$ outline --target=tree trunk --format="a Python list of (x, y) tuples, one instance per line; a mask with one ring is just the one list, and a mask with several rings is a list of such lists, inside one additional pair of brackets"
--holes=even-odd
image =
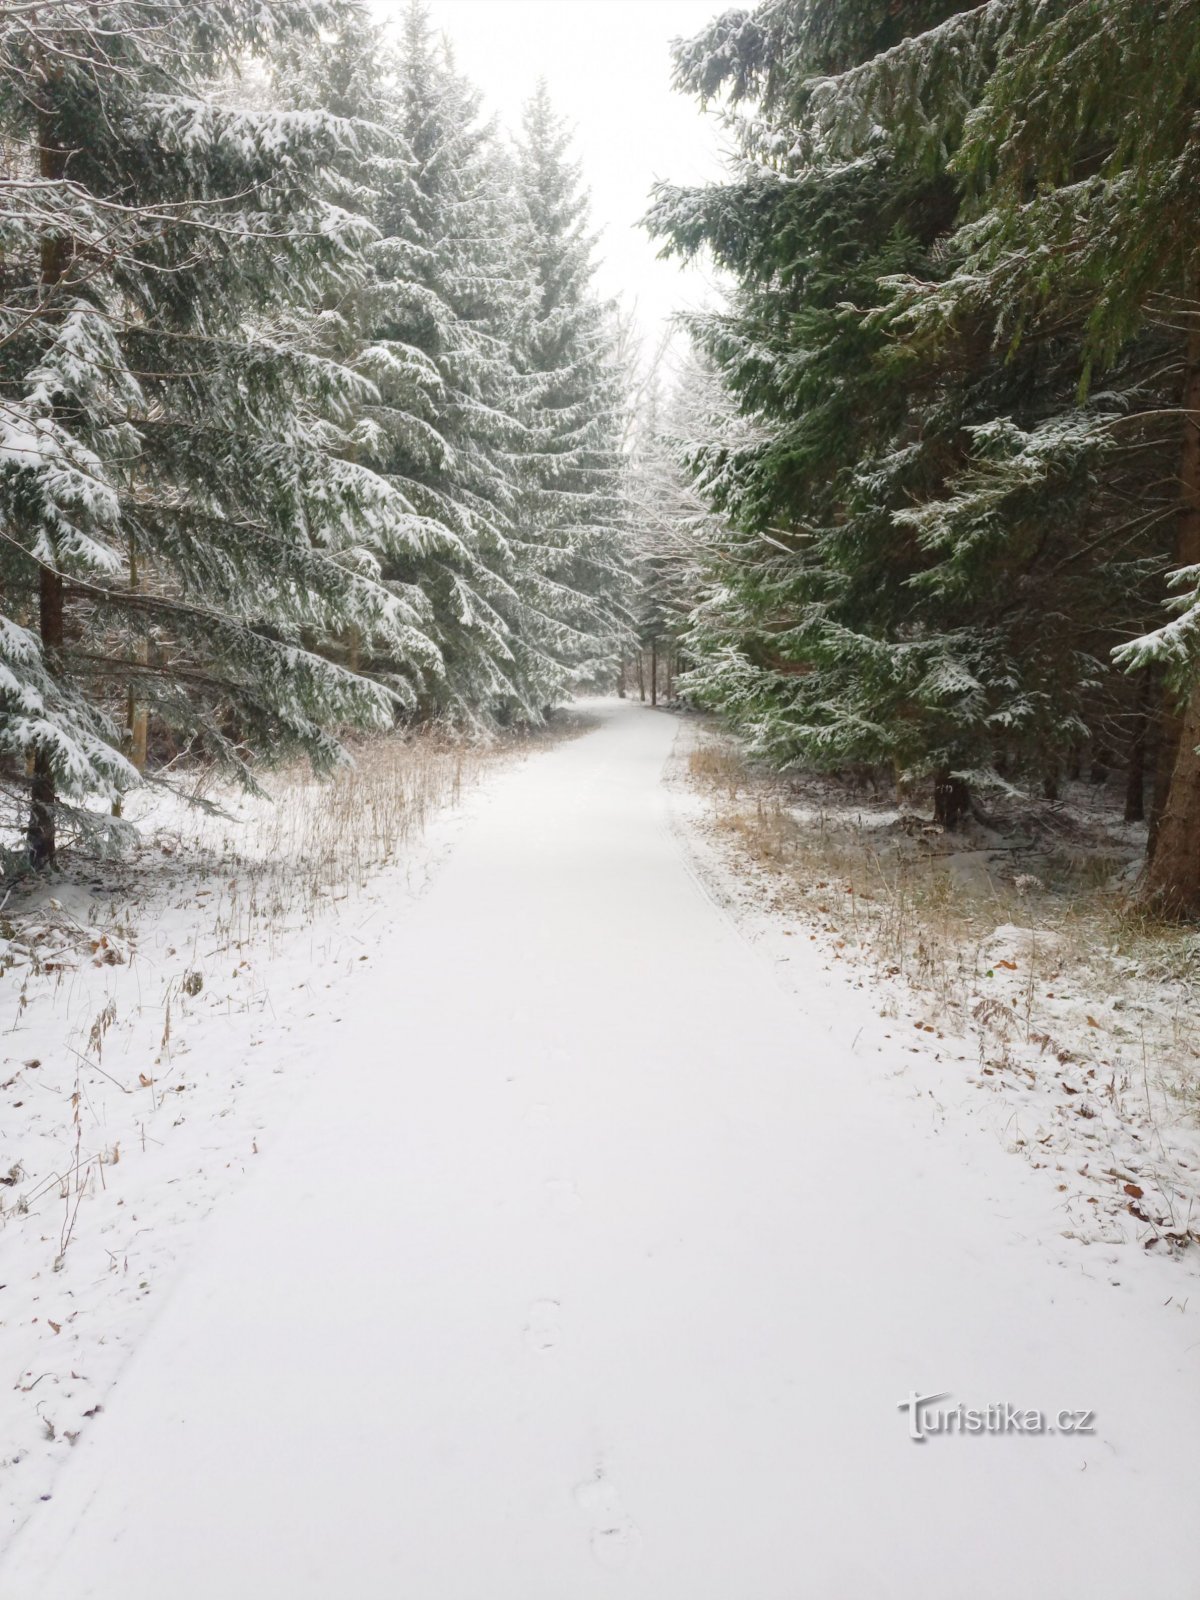
[(1147, 870), (1146, 895), (1152, 905), (1166, 916), (1200, 920), (1200, 683), (1193, 688), (1182, 719), (1181, 732), (1163, 813), (1156, 829), (1154, 850)]
[[(144, 774), (147, 757), (148, 741), (148, 710), (138, 703), (133, 685), (127, 691), (125, 749), (137, 771)], [(131, 538), (129, 550), (129, 588), (131, 593), (136, 593), (139, 587), (136, 547)], [(135, 649), (136, 659), (144, 665), (150, 660), (149, 643), (144, 637)], [(119, 794), (112, 804), (112, 813), (116, 818), (122, 815), (123, 803)]]
[[(35, 751), (31, 787), (31, 805), (27, 834), (30, 862), (38, 871), (53, 864), (56, 852), (56, 789), (52, 766), (45, 748)], [(63, 644), (63, 584), (58, 574), (43, 567), (40, 574), (40, 630), (43, 652), (51, 671)]]
[(1181, 733), (1181, 718), (1170, 693), (1166, 691), (1162, 696), (1160, 707), (1154, 720), (1155, 736), (1155, 762), (1147, 843), (1147, 860), (1152, 860), (1156, 846), (1159, 826), (1165, 811)]
[(673, 683), (675, 664), (674, 653), (669, 643), (668, 646), (666, 664), (666, 698), (669, 703), (673, 698)]
[[(45, 747), (34, 752), (27, 840), (31, 865), (38, 870), (51, 866), (55, 860), (57, 795), (53, 767)], [(64, 640), (63, 607), (63, 581), (58, 573), (43, 564), (39, 573), (39, 618), (42, 649), (48, 672), (56, 672)], [(50, 234), (41, 241), (40, 279), (43, 302), (48, 301), (67, 270), (71, 252), (68, 238)], [(41, 116), (39, 129), (41, 177), (51, 181), (59, 181), (65, 174), (66, 154), (53, 140), (47, 115)]]
[(935, 775), (934, 788), (934, 822), (948, 831), (955, 831), (970, 805), (970, 791), (965, 781), (952, 775), (946, 768)]
[(1148, 741), (1148, 707), (1151, 674), (1148, 669), (1140, 675), (1134, 713), (1134, 724), (1129, 746), (1124, 811), (1124, 819), (1127, 823), (1144, 821), (1145, 815), (1145, 787)]
[(646, 698), (645, 689), (644, 656), (644, 652), (639, 648), (637, 655), (637, 672), (639, 695), (640, 700), (643, 704)]
[(617, 696), (622, 700), (626, 698), (626, 662), (624, 657), (622, 656), (618, 664), (617, 677)]
[(652, 639), (651, 644), (651, 706), (656, 708), (658, 701), (657, 697), (658, 687), (658, 662), (657, 639)]
[[(134, 693), (130, 689), (128, 710), (129, 722), (130, 757), (132, 763), (139, 773), (145, 773), (148, 750), (148, 709), (137, 702)], [(144, 641), (139, 647), (139, 659), (144, 663), (148, 662), (149, 656), (148, 644)]]
[[(1178, 735), (1172, 752), (1169, 726), (1165, 727), (1160, 762), (1167, 778), (1161, 812), (1155, 822), (1144, 888), (1145, 899), (1158, 911), (1176, 918), (1200, 918), (1200, 752), (1200, 677), (1192, 685), (1178, 718)], [(1182, 399), (1183, 433), (1179, 472), (1181, 496), (1176, 558), (1178, 567), (1200, 565), (1200, 306), (1193, 306)]]

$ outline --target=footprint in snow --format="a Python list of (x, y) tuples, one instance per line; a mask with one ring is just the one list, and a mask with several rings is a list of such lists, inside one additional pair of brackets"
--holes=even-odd
[(575, 1501), (591, 1525), (591, 1552), (598, 1565), (607, 1570), (620, 1571), (629, 1566), (636, 1557), (642, 1543), (640, 1530), (624, 1508), (617, 1490), (601, 1474), (575, 1488)]

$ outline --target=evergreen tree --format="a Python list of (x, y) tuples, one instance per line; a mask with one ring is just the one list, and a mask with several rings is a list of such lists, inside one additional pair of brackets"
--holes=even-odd
[(1193, 0), (1147, 5), (1138, 0), (991, 0), (933, 25), (929, 16), (896, 46), (810, 88), (812, 137), (836, 157), (856, 159), (881, 122), (913, 162), (947, 158), (965, 198), (945, 280), (901, 285), (904, 316), (912, 338), (942, 340), (974, 321), (1005, 349), (1056, 338), (1070, 325), (1081, 360), (1079, 391), (1087, 394), (1102, 370), (1106, 390), (1135, 346), (1175, 341), (1159, 360), (1155, 382), (1092, 420), (1088, 448), (1139, 452), (1157, 462), (1149, 481), (1174, 478), (1174, 540), (1159, 540), (1160, 565), (1175, 564), (1169, 584), (1172, 620), (1119, 647), (1117, 659), (1132, 670), (1156, 669), (1165, 681), (1162, 774), (1146, 882), (1149, 899), (1167, 912), (1200, 916), (1200, 230), (1194, 204), (1200, 149), (1194, 110), (1200, 90), (1200, 4)]
[(594, 242), (587, 229), (588, 201), (575, 163), (569, 158), (569, 136), (542, 83), (527, 107), (516, 169), (516, 190), (522, 204), (517, 244), (533, 271), (533, 294), (518, 333), (518, 355), (523, 384), (522, 492), (519, 513), (524, 588), (534, 613), (554, 623), (544, 630), (546, 652), (568, 668), (575, 685), (612, 682), (615, 654), (628, 630), (623, 438), (624, 382), (617, 358), (613, 313), (592, 291)]
[(421, 522), (423, 540), (395, 547), (385, 539), (375, 551), (385, 583), (422, 604), (437, 662), (400, 658), (368, 639), (362, 645), (369, 668), (390, 682), (406, 678), (419, 715), (444, 716), (480, 729), (511, 720), (535, 720), (564, 693), (566, 678), (542, 648), (543, 618), (527, 601), (518, 529), (523, 457), (528, 444), (515, 343), (533, 290), (531, 269), (521, 252), (513, 174), (491, 124), (481, 120), (477, 95), (456, 70), (447, 46), (433, 36), (426, 7), (414, 0), (405, 13), (395, 49), (361, 24), (318, 63), (297, 62), (284, 84), (298, 103), (351, 109), (384, 129), (386, 141), (360, 175), (379, 237), (368, 249), (371, 273), (358, 290), (320, 318), (318, 332), (342, 358), (372, 376), (379, 395), (364, 407), (352, 436), (356, 455), (380, 473)]
[(231, 0), (200, 7), (165, 0), (27, 9), (0, 28), (1, 130), (16, 162), (0, 193), (3, 289), (0, 330), (0, 511), (6, 528), (0, 574), (7, 619), (0, 635), (0, 755), (10, 792), (30, 778), (29, 855), (37, 866), (52, 861), (63, 804), (97, 793), (115, 800), (137, 773), (115, 747), (122, 708), (134, 744), (139, 707), (203, 744), (249, 782), (251, 752), (301, 750), (326, 765), (339, 756), (330, 725), (387, 721), (394, 697), (308, 648), (310, 637), (357, 627), (393, 634), (401, 651), (421, 635), (416, 609), (375, 581), (363, 544), (382, 525), (407, 538), (404, 509), (384, 481), (328, 448), (329, 437), (371, 390), (368, 380), (291, 342), (262, 310), (309, 305), (357, 280), (369, 227), (323, 195), (325, 174), (361, 157), (364, 131), (331, 115), (241, 109), (215, 80), (300, 35), (317, 47), (322, 29), (338, 26), (348, 7), (305, 0)]
[(446, 672), (428, 707), (472, 721), (538, 720), (542, 706), (559, 697), (544, 679), (537, 650), (526, 642), (527, 613), (517, 585), (518, 563), (512, 539), (519, 486), (513, 464), (522, 440), (513, 339), (530, 281), (516, 249), (509, 179), (491, 125), (480, 120), (478, 96), (457, 71), (446, 47), (433, 38), (425, 8), (414, 0), (404, 17), (396, 94), (387, 124), (409, 158), (384, 189), (380, 214), (381, 241), (375, 253), (380, 318), (374, 331), (431, 364), (436, 382), (426, 389), (425, 426), (418, 439), (396, 435), (393, 415), (389, 448), (378, 464), (448, 536), (428, 551), (393, 567), (389, 574), (422, 590), (431, 606)]
[(669, 686), (687, 661), (682, 644), (687, 635), (694, 606), (717, 588), (725, 551), (727, 530), (723, 519), (712, 512), (687, 467), (702, 446), (720, 438), (728, 444), (747, 437), (746, 427), (731, 411), (727, 395), (712, 367), (689, 348), (672, 378), (665, 402), (658, 370), (651, 375), (641, 404), (628, 469), (628, 492), (637, 578), (636, 632), (643, 657), (650, 650), (653, 676), (660, 656), (667, 662)]
[(659, 194), (651, 224), (680, 252), (707, 246), (738, 279), (731, 310), (693, 322), (761, 436), (748, 447), (702, 445), (692, 464), (715, 505), (733, 522), (732, 582), (723, 582), (697, 614), (695, 691), (748, 725), (760, 747), (781, 760), (890, 762), (900, 779), (931, 775), (938, 819), (953, 827), (968, 803), (970, 781), (997, 782), (1024, 774), (1052, 782), (1056, 753), (1088, 737), (1088, 717), (1104, 686), (1106, 652), (1144, 617), (1157, 562), (1145, 527), (1106, 543), (1096, 535), (1114, 517), (1129, 471), (1111, 465), (1103, 423), (1155, 385), (1144, 349), (1126, 355), (1122, 393), (1095, 394), (1084, 411), (1076, 404), (1088, 357), (1072, 322), (1014, 350), (999, 349), (986, 321), (968, 316), (934, 340), (912, 326), (910, 284), (938, 293), (953, 270), (948, 254), (964, 220), (951, 139), (906, 140), (873, 115), (861, 119), (845, 148), (829, 132), (830, 89), (906, 52), (909, 32), (953, 28), (961, 5), (812, 4), (791, 0), (727, 16), (679, 53), (679, 82), (703, 96), (726, 90), (740, 109), (741, 160), (729, 185)]
[(351, 434), (356, 455), (380, 472), (424, 521), (423, 547), (376, 551), (386, 583), (422, 601), (439, 654), (436, 672), (413, 656), (399, 664), (365, 642), (363, 661), (387, 680), (409, 671), (420, 710), (477, 725), (538, 718), (579, 682), (611, 668), (621, 571), (618, 373), (610, 360), (604, 312), (588, 291), (590, 245), (563, 138), (544, 99), (535, 131), (514, 162), (498, 144), (494, 125), (480, 121), (477, 96), (431, 31), (425, 6), (409, 5), (394, 52), (368, 26), (337, 40), (316, 63), (299, 57), (279, 77), (290, 100), (368, 119), (386, 129), (387, 139), (359, 175), (379, 237), (369, 248), (370, 278), (317, 319), (319, 347), (370, 374), (380, 391)]

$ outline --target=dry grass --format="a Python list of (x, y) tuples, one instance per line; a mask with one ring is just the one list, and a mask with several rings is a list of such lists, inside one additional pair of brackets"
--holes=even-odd
[[(834, 785), (806, 781), (802, 804), (789, 782), (751, 766), (733, 741), (709, 733), (689, 756), (690, 776), (715, 798), (717, 825), (747, 867), (762, 874), (773, 906), (819, 927), (845, 955), (859, 954), (909, 986), (924, 1018), (953, 1032), (982, 1031), (1002, 1058), (1017, 1039), (1063, 1061), (1096, 1061), (1112, 1072), (1114, 1091), (1140, 1098), (1182, 1099), (1200, 1115), (1200, 936), (1145, 916), (1128, 893), (1130, 851), (1116, 845), (1110, 832), (1071, 821), (1060, 809), (1048, 813), (1044, 828), (1021, 817), (1010, 835), (1002, 826), (951, 838), (874, 800), (851, 799)], [(1003, 927), (1022, 931), (998, 941), (993, 937)]]
[[(187, 1005), (233, 952), (272, 956), (283, 935), (332, 917), (334, 927), (344, 905), (365, 894), (376, 875), (398, 866), (411, 873), (420, 855), (405, 860), (435, 814), (455, 808), (467, 791), (492, 767), (584, 727), (581, 717), (563, 713), (548, 729), (482, 745), (431, 732), (358, 741), (351, 749), (352, 761), (327, 779), (316, 779), (305, 765), (277, 769), (264, 777), (265, 799), (220, 787), (211, 771), (195, 771), (172, 793), (141, 791), (128, 808), (138, 840), (126, 858), (99, 863), (67, 854), (55, 880), (20, 880), (0, 919), (0, 969), (19, 981), (17, 1016), (36, 987), (58, 990), (86, 965), (134, 963), (149, 926), (170, 924), (181, 966), (166, 1002), (168, 1013)], [(90, 1045), (72, 1040), (87, 1055)]]

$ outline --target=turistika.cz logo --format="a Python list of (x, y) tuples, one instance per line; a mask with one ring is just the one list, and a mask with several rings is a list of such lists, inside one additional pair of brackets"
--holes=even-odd
[(908, 1412), (909, 1437), (920, 1444), (932, 1435), (1043, 1434), (1094, 1435), (1094, 1410), (1061, 1410), (1051, 1414), (1006, 1403), (991, 1404), (982, 1408), (967, 1407), (960, 1403), (955, 1406), (943, 1407), (938, 1404), (951, 1398), (949, 1392), (924, 1395), (912, 1392), (897, 1408)]

